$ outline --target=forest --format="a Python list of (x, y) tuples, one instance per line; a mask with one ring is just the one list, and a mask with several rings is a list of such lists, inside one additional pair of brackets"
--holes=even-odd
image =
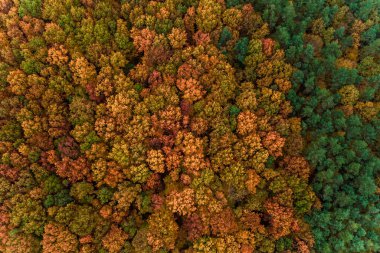
[(380, 4), (377, 0), (0, 0), (0, 253), (7, 253), (340, 253), (380, 253)]

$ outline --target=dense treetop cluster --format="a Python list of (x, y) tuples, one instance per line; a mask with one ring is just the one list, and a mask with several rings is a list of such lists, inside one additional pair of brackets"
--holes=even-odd
[(287, 96), (292, 102), (294, 115), (302, 117), (303, 135), (306, 139), (307, 145), (305, 152), (306, 158), (315, 170), (313, 177), (313, 187), (322, 204), (322, 210), (315, 210), (307, 219), (312, 226), (316, 244), (314, 249), (318, 252), (380, 252), (380, 201), (379, 197), (380, 171), (380, 54), (380, 20), (379, 16), (380, 2), (375, 0), (335, 1), (286, 1), (278, 0), (262, 1), (255, 1), (255, 8), (260, 10), (271, 28), (273, 38), (277, 39), (285, 49), (287, 62), (297, 68), (292, 77), (292, 87)]
[(379, 4), (375, 0), (360, 1), (216, 0), (0, 0), (0, 253), (123, 252), (127, 253), (174, 252), (196, 253), (347, 252), (378, 252), (380, 248), (379, 153), (380, 75)]

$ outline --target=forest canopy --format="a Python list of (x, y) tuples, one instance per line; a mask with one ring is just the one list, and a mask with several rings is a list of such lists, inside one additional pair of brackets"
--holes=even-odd
[(0, 253), (118, 253), (202, 253), (271, 253), (275, 252), (370, 253), (380, 252), (380, 90), (380, 2), (372, 0), (119, 0), (0, 0)]

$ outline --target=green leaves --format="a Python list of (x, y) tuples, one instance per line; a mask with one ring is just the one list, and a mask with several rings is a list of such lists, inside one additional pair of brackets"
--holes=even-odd
[(0, 140), (3, 141), (10, 141), (14, 142), (15, 141), (22, 136), (22, 129), (20, 125), (16, 122), (14, 122), (8, 121), (7, 123), (1, 126), (0, 131)]
[(223, 27), (222, 31), (220, 35), (220, 38), (218, 43), (218, 47), (221, 48), (221, 47), (226, 45), (226, 44), (232, 37), (232, 35), (229, 28), (227, 27)]
[(102, 205), (106, 204), (107, 203), (112, 199), (114, 192), (111, 188), (104, 186), (102, 187), (96, 192), (97, 196), (97, 197), (100, 201)]
[(42, 0), (20, 0), (20, 5), (18, 11), (18, 15), (19, 13), (20, 17), (23, 17), (27, 15), (38, 18), (39, 16), (40, 18), (41, 14)]
[(244, 38), (239, 39), (236, 44), (234, 48), (235, 56), (239, 63), (244, 64), (245, 56), (246, 56), (248, 52), (248, 48), (249, 40), (247, 37), (242, 37)]
[(240, 112), (240, 110), (237, 106), (233, 105), (231, 107), (230, 105), (229, 112), (231, 116), (237, 116)]

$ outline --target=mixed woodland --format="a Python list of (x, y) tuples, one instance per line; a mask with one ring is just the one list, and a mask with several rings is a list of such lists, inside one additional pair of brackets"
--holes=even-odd
[(371, 0), (0, 0), (0, 252), (9, 253), (151, 253), (228, 253), (319, 252), (323, 253), (380, 252), (380, 1)]

